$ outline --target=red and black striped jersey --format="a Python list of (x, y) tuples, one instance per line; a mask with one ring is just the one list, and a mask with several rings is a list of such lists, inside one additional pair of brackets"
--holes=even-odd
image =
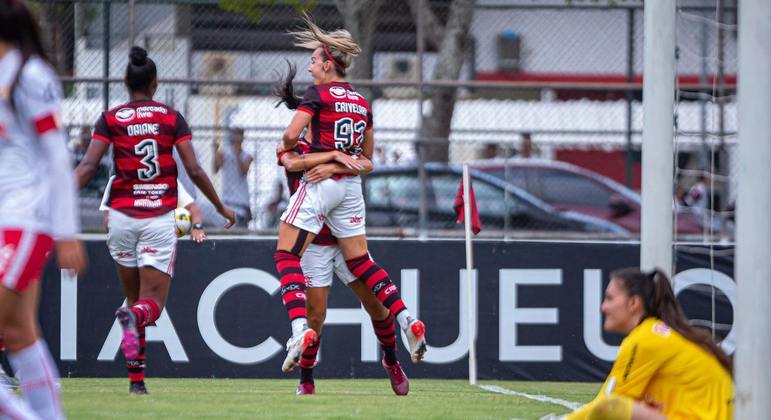
[(144, 218), (155, 217), (169, 212), (177, 208), (177, 167), (172, 155), (174, 145), (191, 139), (191, 132), (185, 120), (179, 112), (161, 103), (150, 100), (141, 100), (127, 103), (102, 113), (95, 126), (93, 138), (113, 145), (113, 157), (116, 178), (111, 187), (109, 207), (135, 218)]
[(321, 152), (333, 150), (338, 150), (351, 155), (356, 155), (360, 154), (365, 131), (372, 128), (373, 124), (372, 112), (368, 101), (351, 87), (348, 82), (333, 82), (309, 87), (297, 110), (311, 114), (312, 118), (311, 129), (312, 137), (310, 152)]
[[(329, 227), (325, 223), (320, 231), (311, 243), (323, 246), (331, 246), (337, 244), (337, 239), (333, 236)], [(291, 172), (285, 169), (290, 196), (294, 194), (300, 186), (304, 173), (303, 171)], [(296, 144), (293, 150), (296, 153), (301, 155), (309, 152), (309, 144), (302, 140)], [(286, 152), (282, 152), (278, 157), (278, 164), (282, 166), (281, 157)]]

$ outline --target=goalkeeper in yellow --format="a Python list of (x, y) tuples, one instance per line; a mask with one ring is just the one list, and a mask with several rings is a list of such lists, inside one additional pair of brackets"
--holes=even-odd
[(565, 417), (570, 420), (595, 419), (611, 420), (650, 419), (705, 419), (724, 420), (733, 418), (734, 387), (731, 377), (732, 362), (707, 332), (695, 328), (690, 325), (674, 295), (668, 277), (658, 270), (646, 274), (635, 267), (613, 272), (601, 308), (605, 318), (603, 330), (625, 334), (618, 356), (598, 396), (592, 402)]

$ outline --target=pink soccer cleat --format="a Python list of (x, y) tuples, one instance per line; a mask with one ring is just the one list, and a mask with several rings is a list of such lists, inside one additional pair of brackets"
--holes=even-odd
[(396, 395), (403, 396), (407, 395), (409, 391), (409, 381), (401, 367), (399, 362), (391, 366), (387, 365), (384, 357), (381, 362), (389, 377), (392, 389)]
[(297, 386), (296, 391), (296, 395), (314, 395), (315, 393), (315, 386), (313, 382), (302, 382)]
[(137, 360), (139, 353), (139, 336), (136, 323), (136, 317), (130, 309), (125, 307), (122, 307), (117, 310), (115, 314), (122, 327), (123, 333), (123, 337), (121, 343), (121, 348), (126, 360)]

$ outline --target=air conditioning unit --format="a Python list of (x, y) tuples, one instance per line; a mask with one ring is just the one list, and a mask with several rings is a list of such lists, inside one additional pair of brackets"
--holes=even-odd
[(520, 59), (521, 57), (521, 37), (517, 32), (507, 31), (497, 35), (497, 66), (499, 72), (508, 73), (516, 73), (520, 71), (521, 65)]
[[(207, 80), (220, 81), (233, 79), (233, 64), (235, 60), (234, 54), (222, 52), (208, 52), (203, 54), (200, 71), (200, 79)], [(203, 94), (224, 95), (229, 95), (235, 93), (235, 86), (224, 84), (208, 84), (202, 83), (198, 90)]]
[[(413, 81), (417, 80), (417, 68), (418, 64), (417, 57), (413, 56), (392, 56), (385, 60), (384, 79), (390, 81)], [(417, 96), (417, 89), (405, 86), (384, 88), (383, 92), (386, 97), (395, 98), (407, 98)]]

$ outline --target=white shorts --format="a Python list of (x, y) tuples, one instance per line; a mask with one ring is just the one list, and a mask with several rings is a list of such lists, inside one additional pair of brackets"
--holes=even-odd
[(158, 217), (150, 218), (134, 218), (110, 208), (109, 212), (108, 235), (107, 244), (112, 257), (118, 264), (128, 267), (139, 267), (150, 266), (173, 276), (173, 267), (175, 259), (177, 238), (175, 232), (175, 223), (173, 211)]
[(301, 265), (305, 278), (307, 286), (313, 288), (328, 287), (332, 286), (333, 272), (342, 283), (346, 285), (358, 279), (350, 271), (347, 266), (346, 262), (338, 246), (324, 246), (311, 243), (307, 248), (301, 258)]
[(281, 221), (318, 235), (324, 223), (328, 225), (333, 235), (338, 238), (344, 238), (365, 235), (365, 207), (361, 185), (361, 177), (354, 177), (345, 177), (338, 180), (327, 179), (318, 183), (308, 183), (303, 180), (295, 193), (291, 197), (287, 208), (281, 217)]

